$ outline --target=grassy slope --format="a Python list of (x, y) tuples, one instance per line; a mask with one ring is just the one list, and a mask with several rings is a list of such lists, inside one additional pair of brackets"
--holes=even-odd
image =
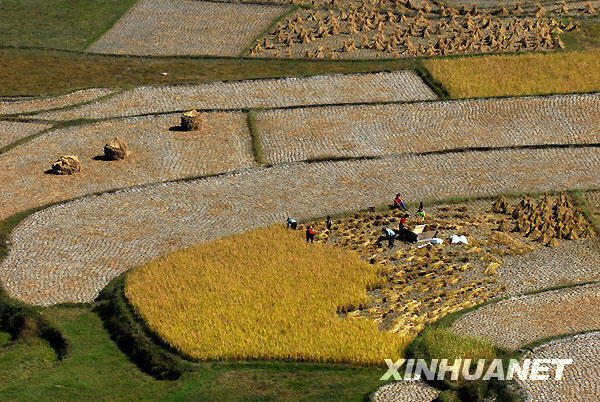
[[(384, 370), (376, 369), (275, 362), (265, 363), (199, 364), (197, 370), (186, 374), (176, 382), (158, 381), (142, 373), (122, 354), (103, 328), (101, 320), (86, 307), (52, 307), (44, 310), (44, 314), (61, 328), (71, 340), (73, 345), (72, 352), (64, 361), (43, 366), (30, 365), (28, 375), (0, 385), (0, 399), (41, 400), (67, 400), (88, 398), (107, 399), (231, 400), (232, 398), (253, 400), (276, 399), (322, 399), (359, 400), (380, 385), (378, 379)], [(6, 373), (13, 369), (15, 363), (7, 357), (15, 355), (9, 347), (0, 347), (0, 373)], [(31, 354), (39, 353), (32, 349)]]
[(10, 386), (22, 381), (27, 381), (34, 375), (41, 370), (51, 367), (58, 360), (55, 351), (44, 341), (39, 338), (32, 338), (24, 342), (13, 343), (10, 339), (10, 335), (4, 332), (0, 332), (0, 384), (4, 387)]
[(37, 46), (76, 50), (83, 50), (111, 26), (137, 0), (4, 0), (1, 5), (0, 20), (0, 45), (21, 46)]

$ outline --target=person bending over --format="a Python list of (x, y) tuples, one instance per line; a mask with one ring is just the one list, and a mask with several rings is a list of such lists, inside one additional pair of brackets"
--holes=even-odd
[(307, 226), (306, 231), (306, 242), (309, 243), (314, 243), (315, 232), (314, 231), (311, 226)]
[(385, 238), (388, 242), (388, 246), (389, 248), (393, 248), (394, 246), (395, 237), (396, 235), (394, 231), (388, 228), (383, 228), (383, 230)]

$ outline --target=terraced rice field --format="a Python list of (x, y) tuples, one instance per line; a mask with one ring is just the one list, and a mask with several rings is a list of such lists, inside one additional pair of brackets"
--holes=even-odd
[(0, 121), (0, 148), (4, 147), (18, 140), (29, 136), (51, 127), (49, 124), (35, 123), (28, 123), (9, 121)]
[(587, 285), (577, 287), (512, 298), (485, 306), (468, 313), (458, 319), (453, 325), (453, 330), (460, 334), (479, 337), (488, 339), (500, 346), (510, 349), (515, 349), (540, 339), (596, 329), (600, 328), (600, 318), (597, 313), (600, 303), (600, 285)]
[(433, 100), (437, 97), (413, 70), (379, 73), (318, 76), (299, 78), (272, 79), (232, 82), (219, 82), (206, 84), (154, 87), (140, 87), (117, 95), (109, 99), (68, 110), (45, 113), (35, 117), (60, 120), (68, 120), (82, 118), (98, 119), (114, 116), (126, 116), (192, 109), (229, 109), (281, 107), (303, 105), (370, 102)]
[(592, 210), (592, 212), (595, 218), (599, 223), (600, 221), (600, 191), (594, 191), (586, 193), (587, 200)]
[(278, 16), (286, 11), (288, 6), (224, 3), (185, 0), (141, 0), (132, 8), (106, 33), (97, 41), (88, 48), (89, 52), (111, 54), (152, 55), (202, 55), (235, 56)]
[[(512, 231), (518, 224), (518, 220), (505, 214), (493, 212), (490, 199), (459, 204), (426, 206), (428, 230), (437, 231), (438, 237), (445, 240), (454, 234), (466, 234), (469, 245), (443, 243), (437, 246), (419, 249), (408, 243), (398, 242), (393, 249), (378, 240), (384, 227), (395, 229), (399, 222), (400, 213), (396, 210), (355, 213), (349, 216), (333, 220), (331, 232), (326, 231), (324, 219), (309, 222), (318, 233), (316, 241), (356, 252), (365, 260), (379, 267), (381, 287), (369, 292), (370, 299), (363, 307), (344, 313), (350, 318), (375, 320), (381, 330), (417, 334), (426, 326), (451, 313), (474, 306), (499, 296), (522, 293), (524, 288), (531, 290), (546, 289), (558, 285), (573, 284), (600, 279), (600, 253), (594, 240), (560, 240), (557, 246), (545, 247), (546, 240)], [(488, 273), (488, 266), (496, 263), (495, 274)], [(416, 221), (410, 217), (407, 223), (410, 227)], [(519, 200), (513, 200), (510, 208), (514, 208)], [(578, 224), (580, 234), (586, 225)], [(577, 209), (571, 209), (574, 216), (578, 214)], [(548, 197), (550, 204), (555, 201)]]
[(282, 224), (273, 227), (246, 232), (168, 255), (133, 271), (126, 281), (125, 295), (150, 328), (172, 347), (188, 357), (201, 360), (258, 359), (284, 359), (381, 365), (384, 358), (398, 358), (410, 338), (402, 335), (379, 332), (375, 323), (364, 320), (360, 322), (341, 319), (336, 315), (337, 307), (364, 303), (366, 289), (375, 279), (375, 267), (363, 261), (356, 254), (322, 245), (307, 246), (300, 231), (288, 231)]
[[(3, 183), (3, 190), (0, 194), (0, 220), (14, 213), (51, 202), (101, 191), (150, 183), (223, 172), (254, 166), (250, 135), (247, 126), (245, 114), (238, 112), (216, 113), (204, 113), (205, 127), (196, 132), (169, 131), (169, 128), (179, 124), (179, 115), (153, 116), (121, 119), (51, 131), (29, 142), (0, 155), (0, 163), (6, 167), (0, 174), (0, 179)], [(58, 176), (44, 173), (58, 157), (65, 155), (78, 155), (82, 164), (82, 172), (69, 176)], [(103, 155), (103, 146), (117, 136), (127, 143), (132, 155), (123, 161), (106, 161), (93, 158)]]
[(43, 98), (23, 98), (19, 97), (13, 98), (0, 98), (0, 114), (11, 114), (30, 113), (35, 111), (46, 110), (56, 108), (64, 107), (89, 101), (113, 93), (117, 90), (112, 89), (98, 88), (91, 88), (82, 90), (59, 96)]
[(69, 301), (92, 301), (111, 278), (128, 269), (147, 262), (155, 256), (234, 233), (283, 221), (289, 215), (299, 219), (325, 215), (329, 213), (362, 209), (387, 202), (398, 191), (409, 191), (414, 200), (437, 199), (463, 195), (478, 196), (520, 191), (584, 188), (599, 185), (600, 151), (597, 147), (583, 149), (502, 151), (458, 153), (440, 155), (392, 157), (384, 159), (283, 165), (194, 181), (157, 185), (86, 198), (43, 210), (27, 218), (12, 232), (10, 253), (0, 266), (0, 275), (3, 285), (11, 295), (33, 304), (46, 305)]
[(600, 331), (556, 340), (540, 346), (526, 354), (523, 358), (536, 359), (572, 359), (574, 364), (566, 366), (562, 380), (554, 380), (555, 368), (546, 373), (551, 377), (548, 381), (518, 380), (528, 393), (530, 400), (536, 402), (543, 402), (552, 400), (569, 401), (591, 401), (596, 400), (600, 394), (600, 347)]
[(600, 115), (588, 111), (600, 109), (600, 95), (596, 94), (558, 96), (469, 100), (404, 104), (337, 106), (295, 109), (268, 110), (257, 114), (257, 126), (266, 160), (271, 163), (277, 163), (328, 157), (368, 156), (426, 152), (479, 147), (510, 147), (530, 145), (567, 144), (591, 144), (600, 142)]

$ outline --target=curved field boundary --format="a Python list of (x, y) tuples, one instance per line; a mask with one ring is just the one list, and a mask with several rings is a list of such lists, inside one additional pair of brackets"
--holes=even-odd
[(541, 339), (585, 331), (594, 330), (600, 328), (600, 316), (596, 313), (600, 307), (600, 284), (590, 284), (511, 298), (483, 306), (462, 316), (454, 322), (452, 328), (456, 333), (489, 339), (496, 344), (505, 348), (513, 350)]
[(2, 153), (3, 149), (16, 142), (37, 134), (52, 127), (50, 124), (27, 122), (7, 121), (0, 121), (0, 153)]
[(600, 94), (468, 100), (401, 104), (314, 107), (298, 109), (278, 109), (256, 112), (256, 128), (260, 136), (266, 163), (275, 163), (336, 157), (353, 157), (452, 150), (461, 149), (510, 147), (561, 144), (591, 144), (600, 142), (600, 116), (590, 110), (600, 110)]
[(139, 87), (116, 95), (108, 99), (67, 110), (63, 110), (40, 114), (35, 117), (53, 120), (97, 119), (118, 116), (130, 116), (192, 109), (215, 110), (258, 108), (319, 104), (366, 102), (433, 100), (438, 97), (421, 79), (417, 73), (407, 70), (389, 72), (328, 75), (295, 78), (267, 79), (212, 83), (191, 85), (157, 86)]
[(596, 173), (600, 167), (600, 149), (572, 149), (512, 150), (420, 156), (402, 156), (377, 159), (282, 165), (192, 181), (133, 188), (114, 193), (88, 197), (41, 211), (24, 220), (12, 233), (9, 255), (0, 266), (1, 283), (11, 295), (33, 304), (46, 305), (70, 301), (92, 301), (110, 280), (122, 272), (164, 253), (256, 227), (283, 221), (289, 215), (299, 219), (324, 215), (333, 211), (349, 211), (362, 209), (388, 201), (398, 190), (417, 200), (437, 199), (463, 195), (480, 196), (502, 193), (598, 187), (600, 179)]
[(591, 332), (555, 340), (539, 346), (524, 355), (523, 358), (534, 359), (573, 359), (573, 364), (565, 367), (563, 376), (561, 380), (554, 380), (555, 369), (542, 373), (549, 375), (550, 379), (546, 381), (517, 380), (526, 391), (528, 395), (528, 401), (543, 402), (552, 400), (569, 401), (588, 401), (597, 400), (600, 394), (600, 332)]
[(53, 109), (62, 108), (77, 105), (110, 95), (118, 91), (116, 89), (100, 88), (92, 88), (90, 89), (85, 89), (54, 97), (47, 97), (29, 98), (21, 99), (17, 97), (13, 98), (0, 98), (0, 115), (5, 115), (26, 114)]
[(182, 0), (140, 0), (98, 40), (87, 49), (88, 52), (107, 54), (160, 55), (182, 55), (207, 54), (225, 56), (235, 56), (277, 17), (289, 9), (290, 5), (266, 5), (222, 3)]
[[(245, 114), (240, 112), (204, 113), (204, 128), (197, 132), (170, 131), (180, 124), (180, 115), (168, 115), (127, 118), (51, 130), (26, 143), (0, 155), (1, 163), (10, 168), (0, 171), (0, 180), (4, 184), (0, 193), (0, 219), (30, 208), (79, 196), (112, 189), (175, 180), (192, 176), (196, 177), (242, 169), (255, 166), (250, 135)], [(44, 173), (59, 156), (66, 154), (79, 155), (83, 170), (78, 174), (70, 176), (57, 176)], [(126, 159), (121, 161), (106, 161), (101, 158), (104, 145), (117, 136), (127, 143), (132, 154)]]

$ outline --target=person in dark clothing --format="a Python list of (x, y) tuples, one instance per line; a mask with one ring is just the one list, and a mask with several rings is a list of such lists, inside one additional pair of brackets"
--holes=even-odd
[(327, 216), (326, 223), (326, 227), (328, 231), (331, 231), (332, 223), (330, 216)]
[(286, 222), (287, 226), (286, 225), (287, 229), (292, 228), (290, 229), (296, 230), (297, 228), (297, 221), (293, 219), (288, 217)]
[(306, 231), (306, 242), (309, 243), (309, 242), (313, 243), (314, 241), (315, 233), (311, 226), (307, 226)]
[(396, 194), (393, 205), (393, 209), (401, 209), (405, 211), (407, 210), (407, 209), (404, 204), (403, 200), (400, 195), (401, 194)]

